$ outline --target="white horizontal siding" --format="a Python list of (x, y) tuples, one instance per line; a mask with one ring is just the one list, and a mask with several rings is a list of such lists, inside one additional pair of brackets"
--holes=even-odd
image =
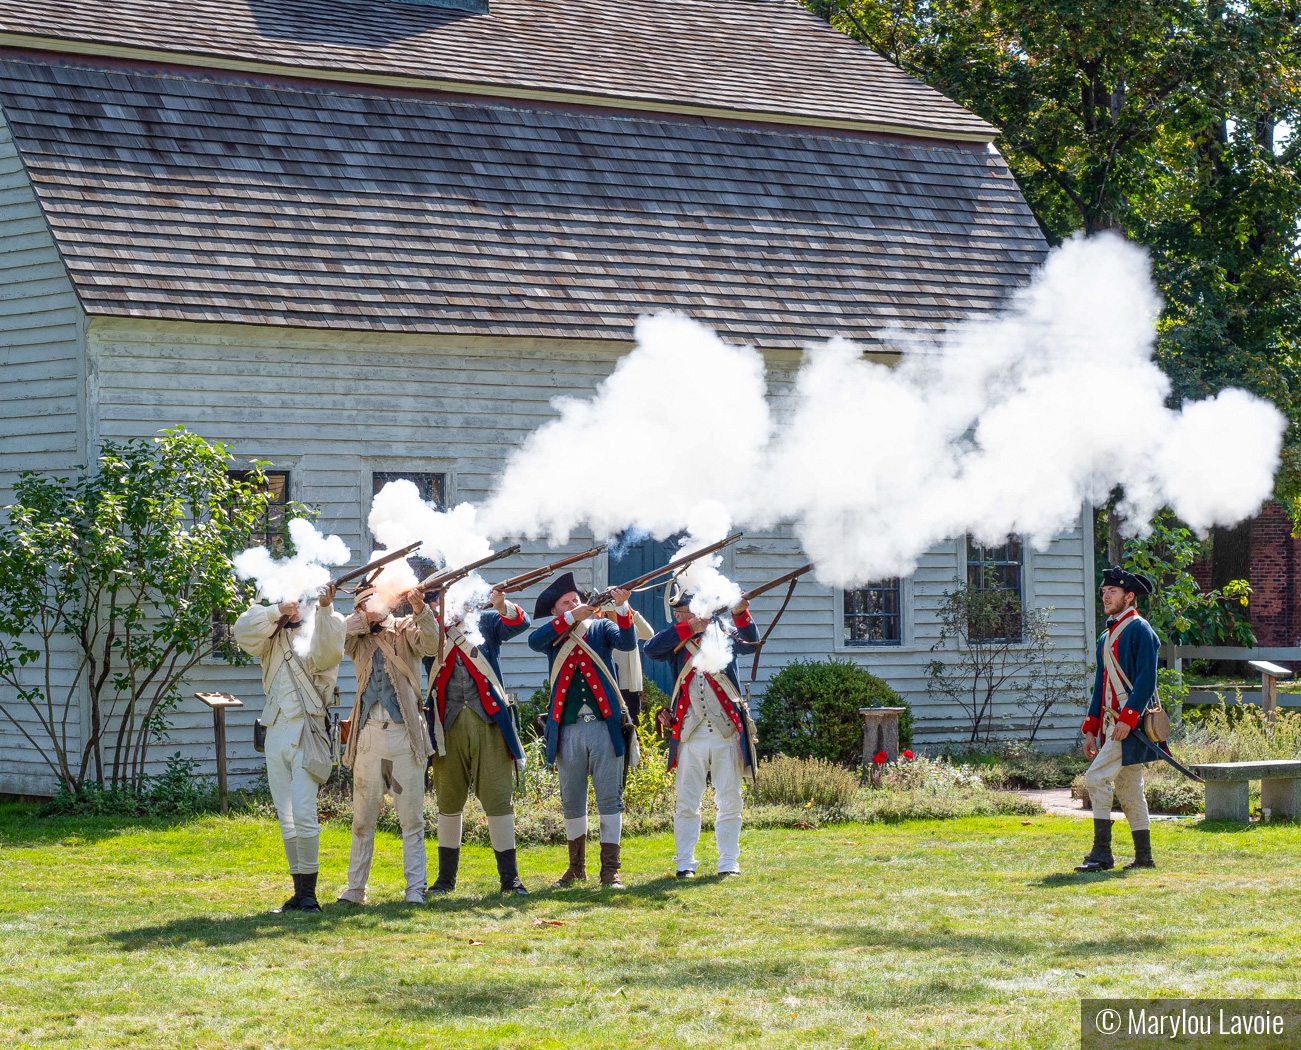
[[(292, 497), (322, 506), (321, 524), (361, 554), (371, 469), (447, 469), (450, 501), (481, 500), (488, 494), (508, 454), (539, 424), (555, 416), (550, 401), (558, 395), (585, 396), (611, 370), (624, 347), (515, 341), (453, 348), (416, 337), (293, 333), (269, 329), (96, 320), (91, 323), (88, 349), (95, 367), (98, 432), (102, 438), (144, 437), (180, 423), (213, 440), (229, 442), (238, 458), (264, 458), (291, 470)], [(759, 685), (792, 659), (836, 656), (862, 663), (907, 697), (920, 715), (919, 740), (934, 742), (959, 736), (951, 716), (927, 697), (925, 668), (938, 635), (935, 606), (960, 571), (956, 543), (926, 554), (911, 582), (916, 619), (905, 647), (866, 650), (838, 648), (835, 594), (827, 587), (803, 581), (762, 658)], [(1031, 557), (1030, 598), (1037, 604), (1053, 604), (1061, 648), (1083, 652), (1084, 582), (1080, 529)], [(259, 772), (263, 766), (251, 748), (251, 725), (262, 705), (258, 671), (206, 660), (190, 689), (223, 689), (243, 698), (248, 706), (228, 716), (232, 772)], [(730, 556), (740, 585), (755, 585), (806, 561), (788, 529), (748, 536)], [(198, 701), (187, 700), (173, 718), (172, 742), (154, 746), (157, 761), (177, 750), (212, 766), (211, 716)], [(545, 678), (545, 662), (520, 639), (504, 647), (503, 669), (508, 688), (527, 694)], [(773, 354), (770, 387), (775, 406), (785, 403), (796, 358)], [(537, 542), (501, 570), (533, 566), (552, 551)], [(757, 619), (765, 626), (783, 597), (773, 592), (755, 601)], [(339, 679), (345, 707), (350, 704), (355, 676), (346, 662)], [(566, 550), (580, 550), (589, 540), (579, 536)], [(579, 581), (587, 580), (587, 566), (578, 566)], [(532, 592), (522, 602), (532, 612)]]
[[(80, 309), (5, 122), (0, 114), (0, 507), (12, 502), (12, 485), (23, 470), (70, 471), (83, 462), (79, 439)], [(0, 793), (49, 794), (56, 783), (48, 768), (6, 715), (0, 712)], [(75, 663), (71, 647), (57, 645), (53, 662), (51, 691), (60, 703), (66, 699)], [(34, 715), (6, 686), (0, 686), (0, 706), (34, 736), (43, 737)], [(78, 690), (68, 720), (68, 742), (74, 754), (79, 750), (83, 725)], [(40, 664), (24, 669), (24, 683), (39, 684), (42, 679)]]

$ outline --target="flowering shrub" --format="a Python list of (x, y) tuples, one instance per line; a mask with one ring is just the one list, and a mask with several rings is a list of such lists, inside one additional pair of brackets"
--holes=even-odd
[(972, 766), (951, 764), (945, 757), (930, 758), (923, 755), (906, 761), (887, 765), (880, 770), (879, 789), (897, 791), (919, 791), (932, 794), (941, 794), (959, 789), (984, 790), (986, 786), (977, 771)]

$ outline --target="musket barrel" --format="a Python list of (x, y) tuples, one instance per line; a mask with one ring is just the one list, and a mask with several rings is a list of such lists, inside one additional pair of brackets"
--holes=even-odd
[(479, 568), (518, 553), (521, 549), (519, 545), (513, 545), (486, 557), (451, 570), (440, 570), (427, 577), (418, 584), (416, 589), (425, 590), (439, 588), (456, 581)]
[(398, 550), (387, 553), (358, 568), (350, 571), (332, 580), (330, 586), (337, 588), (352, 580), (365, 575), (376, 569), (405, 557), (414, 552), (423, 544), (420, 540)]
[(810, 563), (801, 567), (764, 584), (745, 592), (743, 598), (748, 601), (793, 580), (797, 579), (815, 568), (814, 564)]

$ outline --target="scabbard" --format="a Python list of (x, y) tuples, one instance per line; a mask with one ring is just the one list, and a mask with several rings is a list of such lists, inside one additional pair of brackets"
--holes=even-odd
[(1138, 727), (1131, 729), (1131, 734), (1143, 743), (1162, 760), (1166, 762), (1187, 777), (1199, 783), (1204, 783), (1204, 779), (1183, 765), (1164, 749), (1155, 743)]

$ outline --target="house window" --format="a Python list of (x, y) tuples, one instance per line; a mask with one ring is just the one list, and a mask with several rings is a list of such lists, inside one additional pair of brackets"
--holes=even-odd
[[(265, 487), (271, 497), (260, 522), (249, 536), (250, 547), (265, 546), (273, 555), (282, 556), (286, 553), (285, 514), (290, 492), (289, 471), (264, 471), (263, 475)], [(214, 650), (233, 641), (232, 624), (225, 622), (228, 616), (232, 618), (242, 610), (214, 610), (212, 640)], [(229, 471), (228, 476), (234, 481), (247, 482), (254, 476), (252, 471)]]
[[(274, 554), (284, 554), (285, 505), (289, 502), (289, 471), (265, 471), (264, 475), (266, 488), (271, 498), (260, 523), (250, 537), (250, 546), (266, 546)], [(234, 480), (244, 482), (251, 480), (253, 473), (249, 471), (230, 471), (229, 476)]]
[(847, 646), (881, 646), (900, 645), (902, 641), (901, 589), (898, 577), (872, 582), (861, 588), (844, 591), (843, 644)]
[(433, 505), (439, 511), (445, 510), (445, 473), (427, 473), (376, 471), (372, 475), (372, 495), (378, 494), (383, 487), (390, 482), (400, 480), (411, 481), (416, 487), (422, 500)]
[(974, 591), (987, 593), (993, 598), (995, 594), (1007, 595), (1008, 601), (989, 601), (973, 607), (973, 617), (970, 627), (971, 638), (989, 641), (1019, 640), (1021, 636), (1021, 609), (1024, 596), (1023, 587), (1024, 567), (1022, 542), (1017, 536), (1008, 536), (1003, 545), (987, 546), (967, 538), (967, 583)]

